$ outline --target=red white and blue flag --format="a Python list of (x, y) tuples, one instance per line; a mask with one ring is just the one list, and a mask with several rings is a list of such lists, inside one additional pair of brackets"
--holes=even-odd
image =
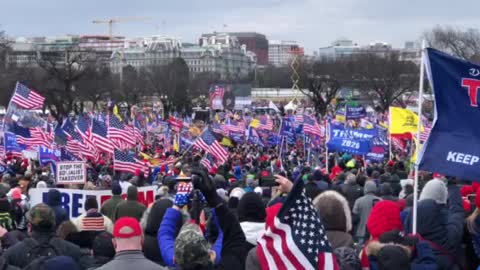
[(45, 98), (31, 89), (24, 85), (18, 82), (17, 83), (15, 89), (14, 95), (12, 97), (11, 102), (20, 107), (24, 109), (41, 109), (43, 106), (45, 99)]
[(144, 162), (134, 157), (135, 156), (127, 151), (122, 151), (115, 149), (113, 163), (114, 161), (114, 170), (135, 174), (138, 170), (144, 173), (144, 175), (148, 175), (148, 171), (149, 169), (148, 165)]
[(303, 118), (304, 122), (303, 123), (303, 128), (305, 133), (310, 134), (316, 135), (320, 137), (325, 137), (325, 128), (320, 127), (320, 126), (314, 118), (306, 115), (304, 115)]
[(92, 120), (92, 126), (91, 130), (92, 138), (93, 143), (97, 146), (97, 148), (108, 153), (113, 153), (114, 151), (114, 146), (112, 142), (108, 137), (108, 131), (106, 126), (103, 122), (93, 119)]
[(108, 136), (112, 141), (116, 147), (123, 149), (125, 149), (135, 145), (135, 139), (133, 135), (129, 130), (125, 128), (125, 124), (115, 115), (110, 115), (109, 121), (108, 132)]
[(216, 139), (210, 130), (205, 130), (200, 137), (198, 137), (194, 145), (195, 146), (211, 154), (217, 159), (218, 159), (220, 163), (223, 163), (227, 161), (229, 154), (223, 147)]
[(289, 194), (283, 206), (279, 204), (272, 206), (269, 213), (278, 211), (277, 215), (267, 215), (266, 226), (266, 232), (258, 241), (257, 254), (262, 270), (290, 270), (294, 269), (301, 270), (314, 270), (318, 269), (327, 270), (338, 270), (339, 267), (329, 242), (323, 225), (318, 214), (315, 210), (312, 205), (311, 199), (307, 197), (304, 188), (304, 184), (301, 180), (296, 182), (292, 190)]

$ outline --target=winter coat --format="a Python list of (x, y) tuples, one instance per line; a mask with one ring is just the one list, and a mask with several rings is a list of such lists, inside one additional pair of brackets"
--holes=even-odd
[(138, 192), (134, 189), (129, 189), (127, 195), (127, 200), (119, 203), (118, 204), (115, 208), (113, 216), (115, 221), (122, 217), (131, 217), (135, 218), (139, 221), (141, 220), (143, 213), (146, 209), (146, 207), (142, 204), (137, 201)]
[[(448, 205), (437, 204), (433, 199), (426, 199), (418, 202), (418, 210), (417, 232), (426, 240), (431, 242), (438, 265), (443, 269), (454, 269), (458, 255), (461, 251), (461, 243), (463, 234), (464, 222), (464, 211), (460, 191), (458, 187), (453, 185), (448, 185)], [(407, 233), (411, 233), (412, 223), (412, 211), (409, 211), (404, 226)]]
[[(215, 214), (223, 236), (221, 252), (221, 258), (215, 267), (208, 267), (204, 269), (212, 269), (221, 270), (225, 269), (232, 270), (245, 270), (245, 260), (247, 256), (248, 250), (245, 249), (245, 237), (239, 223), (231, 211), (227, 208), (225, 204), (221, 204), (215, 208)], [(162, 254), (163, 258), (173, 258), (173, 251), (174, 239), (160, 239), (164, 234), (162, 228), (166, 229), (167, 235), (169, 234), (171, 238), (173, 224), (173, 220), (179, 218), (180, 212), (179, 212), (171, 208), (166, 212), (159, 231), (159, 242), (162, 243)], [(166, 253), (167, 257), (163, 255), (164, 253), (163, 248), (167, 246), (172, 250), (171, 253)], [(216, 252), (219, 252), (214, 248), (212, 249)]]
[(32, 238), (28, 238), (20, 242), (6, 250), (3, 254), (3, 256), (8, 264), (16, 267), (23, 268), (31, 263), (26, 255), (31, 251), (32, 247), (25, 241), (32, 241), (32, 239), (40, 244), (43, 243), (48, 242), (56, 248), (60, 254), (59, 255), (69, 256), (73, 259), (79, 264), (82, 269), (88, 268), (90, 264), (90, 258), (82, 253), (79, 247), (69, 242), (53, 236), (49, 233), (44, 233), (32, 232)]
[(0, 270), (19, 270), (22, 269), (11, 265), (8, 265), (6, 261), (3, 257), (0, 257)]
[[(406, 252), (410, 258), (410, 270), (435, 270), (439, 269), (436, 263), (434, 254), (431, 247), (428, 242), (424, 241), (419, 241), (415, 246), (415, 253), (412, 254), (411, 250), (407, 246), (396, 245), (405, 249)], [(382, 248), (388, 245), (395, 245), (393, 244), (382, 244), (377, 241), (373, 241), (368, 243), (365, 249), (367, 253), (368, 257), (369, 268), (363, 267), (372, 270), (378, 270), (379, 268), (376, 256)]]
[(252, 222), (246, 221), (240, 223), (241, 228), (245, 235), (246, 241), (248, 242), (247, 249), (249, 250), (257, 245), (257, 239), (261, 237), (264, 234), (265, 230), (265, 223), (263, 222)]
[(53, 210), (55, 214), (55, 221), (56, 229), (62, 223), (69, 220), (69, 217), (66, 211), (61, 205), (61, 194), (58, 190), (54, 189), (50, 189), (48, 192), (47, 197), (47, 205), (51, 207)]
[(123, 251), (119, 252), (115, 255), (114, 259), (96, 270), (129, 270), (133, 269), (138, 270), (166, 270), (167, 268), (161, 266), (154, 263), (146, 258), (143, 253), (139, 250), (131, 250), (127, 251)]
[[(76, 227), (79, 232), (84, 231), (106, 231), (110, 233), (114, 232), (113, 231), (113, 224), (111, 220), (106, 216), (103, 215), (98, 212), (94, 211), (96, 212), (87, 212), (82, 214), (76, 218), (72, 221), (73, 223)], [(99, 221), (102, 220), (103, 224), (104, 225), (99, 227), (93, 226), (91, 225), (91, 221)], [(85, 227), (86, 223), (90, 223), (89, 227)]]
[(366, 223), (370, 214), (371, 211), (375, 203), (381, 200), (382, 199), (378, 197), (373, 194), (370, 193), (365, 195), (361, 197), (355, 201), (354, 206), (352, 210), (352, 213), (358, 216), (360, 220), (357, 226), (356, 233), (355, 231), (355, 236), (360, 237), (365, 237), (366, 235)]
[(104, 265), (112, 260), (112, 258), (108, 257), (99, 256), (95, 256), (93, 259), (93, 263), (92, 264), (87, 270), (95, 270)]
[(100, 210), (101, 213), (106, 216), (113, 222), (115, 222), (114, 217), (114, 211), (116, 207), (120, 202), (124, 201), (121, 197), (121, 195), (113, 195), (109, 200), (105, 201)]
[(247, 256), (245, 264), (245, 269), (252, 270), (262, 270), (258, 259), (257, 252), (257, 247), (255, 247), (250, 250)]
[(363, 196), (363, 188), (359, 185), (355, 183), (351, 184), (346, 182), (341, 188), (341, 193), (344, 195), (348, 202), (350, 209), (353, 209), (354, 204), (356, 200), (362, 196)]
[[(161, 256), (165, 265), (171, 267), (175, 266), (174, 257), (174, 248), (177, 229), (177, 222), (183, 218), (181, 212), (173, 208), (168, 208), (165, 213), (158, 232), (157, 238), (160, 249)], [(216, 259), (218, 263), (221, 258), (222, 247), (223, 237), (223, 232), (220, 230), (216, 241), (212, 248), (216, 254)]]

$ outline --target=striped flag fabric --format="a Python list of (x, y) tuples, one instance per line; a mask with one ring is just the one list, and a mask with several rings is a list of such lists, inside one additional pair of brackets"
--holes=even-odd
[(228, 158), (229, 153), (222, 146), (216, 139), (210, 130), (205, 130), (201, 136), (197, 138), (196, 142), (195, 142), (194, 146), (207, 152), (208, 153), (210, 153), (217, 159), (222, 163), (224, 163)]
[(112, 153), (112, 155), (114, 151), (114, 147), (112, 142), (108, 137), (108, 131), (106, 126), (105, 123), (98, 121), (99, 120), (92, 119), (92, 126), (91, 131), (92, 137), (92, 141), (97, 147), (99, 149), (108, 153)]
[(63, 123), (62, 128), (67, 136), (67, 150), (73, 153), (78, 156), (79, 155), (96, 159), (98, 156), (98, 152), (96, 148), (93, 148), (91, 144), (85, 143), (81, 135), (77, 131), (70, 119), (68, 119)]
[(269, 209), (266, 222), (266, 232), (257, 242), (257, 255), (262, 269), (276, 270), (291, 269), (313, 270), (317, 269), (328, 270), (338, 270), (339, 268), (337, 261), (327, 237), (324, 227), (317, 212), (313, 207), (311, 199), (307, 197), (304, 188), (304, 184), (301, 180), (296, 182), (283, 205), (278, 204), (273, 206)]
[(115, 149), (114, 152), (114, 157), (113, 161), (114, 165), (114, 170), (135, 174), (139, 169), (142, 172), (147, 176), (149, 168), (148, 165), (138, 159), (134, 157), (134, 155), (126, 151), (123, 151)]
[(245, 126), (244, 122), (240, 122), (233, 120), (232, 120), (227, 123), (228, 124), (223, 125), (223, 130), (227, 132), (242, 133), (246, 132), (245, 131)]
[(83, 217), (81, 221), (82, 227), (82, 231), (103, 231), (106, 229), (104, 224), (105, 220), (103, 215), (100, 214), (99, 216), (87, 216)]
[(11, 130), (16, 136), (17, 143), (20, 144), (24, 145), (30, 148), (36, 147), (41, 145), (47, 147), (49, 147), (51, 143), (47, 138), (44, 131), (40, 128), (28, 128), (22, 127), (14, 123)]
[(114, 145), (120, 148), (124, 149), (135, 145), (135, 138), (134, 138), (132, 133), (128, 131), (125, 127), (125, 124), (115, 115), (110, 115), (109, 121), (108, 132), (108, 137), (113, 141)]
[(211, 154), (207, 153), (202, 159), (200, 163), (209, 171), (213, 168), (216, 168), (213, 156)]
[(432, 129), (432, 124), (424, 121), (423, 125), (424, 129), (423, 130), (420, 134), (420, 140), (421, 142), (425, 142), (428, 138)]
[(16, 105), (24, 109), (41, 109), (43, 106), (45, 99), (45, 98), (31, 89), (19, 82), (16, 83), (15, 91), (11, 99), (11, 102)]
[(259, 120), (260, 122), (258, 126), (258, 129), (266, 130), (270, 131), (273, 130), (274, 125), (272, 119), (269, 119), (271, 118), (267, 116), (263, 116), (262, 118), (261, 116)]
[(223, 87), (216, 85), (212, 90), (211, 88), (209, 95), (210, 103), (210, 107), (213, 108), (214, 102), (216, 100), (223, 101), (224, 97), (225, 90)]
[(321, 128), (320, 126), (314, 118), (306, 115), (303, 116), (304, 120), (303, 127), (305, 133), (316, 135), (320, 137), (325, 137), (325, 128)]
[(173, 116), (170, 116), (168, 120), (168, 122), (171, 127), (171, 129), (177, 132), (180, 132), (182, 130), (183, 126), (183, 121), (180, 119)]

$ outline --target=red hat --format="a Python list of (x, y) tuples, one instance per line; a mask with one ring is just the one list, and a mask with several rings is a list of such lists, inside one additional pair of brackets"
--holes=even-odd
[(433, 173), (432, 177), (435, 178), (443, 178), (444, 176), (442, 174), (438, 173)]
[(393, 160), (389, 160), (387, 164), (387, 166), (392, 167), (395, 165), (394, 161)]
[(212, 167), (209, 172), (209, 174), (215, 175), (216, 173), (217, 175), (217, 168)]
[(139, 236), (142, 234), (142, 230), (139, 223), (135, 218), (129, 217), (122, 217), (115, 222), (113, 230), (113, 236), (116, 238), (130, 238), (135, 236)]
[(479, 188), (480, 186), (480, 183), (478, 182), (472, 182), (472, 188), (475, 193)]
[(377, 203), (373, 208), (368, 218), (367, 223), (367, 228), (373, 238), (376, 239), (386, 232), (396, 229), (402, 231), (403, 229), (402, 223), (400, 217), (400, 208), (396, 203), (391, 201), (385, 200)]
[(21, 189), (19, 188), (15, 188), (13, 189), (12, 190), (11, 195), (12, 199), (21, 199)]
[(135, 171), (135, 176), (140, 176), (141, 172), (141, 170), (137, 168)]
[(469, 212), (471, 211), (471, 205), (470, 201), (466, 200), (463, 200), (463, 205), (464, 211), (468, 213)]
[(474, 193), (472, 186), (468, 185), (464, 185), (466, 186), (463, 186), (460, 190), (462, 197), (467, 197), (469, 195)]

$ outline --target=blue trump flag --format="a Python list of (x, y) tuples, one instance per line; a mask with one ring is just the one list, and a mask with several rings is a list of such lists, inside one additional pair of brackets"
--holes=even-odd
[(476, 125), (480, 119), (480, 110), (478, 106), (478, 91), (480, 87), (480, 66), (454, 57), (434, 49), (428, 48), (425, 53), (427, 75), (434, 91), (436, 112), (433, 127), (429, 137), (419, 155), (419, 169), (432, 172), (437, 172), (445, 175), (458, 177), (463, 179), (476, 180), (480, 179), (480, 128)]
[(60, 160), (61, 156), (61, 151), (57, 149), (51, 149), (44, 146), (39, 146), (38, 153), (39, 151), (39, 161), (42, 166), (43, 166), (50, 162), (55, 163)]
[(372, 144), (374, 138), (378, 136), (378, 131), (375, 129), (359, 129), (355, 130), (351, 129), (345, 129), (343, 125), (338, 125), (330, 124), (329, 140), (327, 144), (330, 151), (337, 152), (345, 152), (362, 155), (367, 154), (370, 152)]

